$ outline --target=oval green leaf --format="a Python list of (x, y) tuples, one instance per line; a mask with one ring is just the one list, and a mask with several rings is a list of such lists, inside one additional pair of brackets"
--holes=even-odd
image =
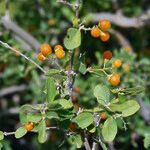
[(67, 32), (67, 35), (64, 40), (64, 44), (65, 46), (68, 50), (72, 50), (80, 46), (81, 42), (81, 33), (79, 29), (73, 28), (69, 28)]
[(15, 136), (17, 139), (23, 137), (27, 132), (27, 130), (23, 127), (21, 127), (17, 129), (15, 133)]
[(0, 133), (0, 141), (4, 139), (4, 134), (1, 130)]
[(103, 126), (102, 129), (102, 134), (105, 141), (109, 142), (113, 141), (117, 133), (117, 125), (115, 120), (111, 117), (109, 118), (105, 121)]
[(83, 129), (87, 127), (92, 124), (94, 120), (93, 119), (93, 115), (91, 113), (87, 112), (82, 112), (84, 113), (81, 113), (71, 121), (75, 122), (80, 128), (82, 128)]

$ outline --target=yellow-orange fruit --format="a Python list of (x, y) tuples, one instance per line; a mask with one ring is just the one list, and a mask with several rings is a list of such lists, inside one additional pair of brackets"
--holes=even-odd
[(26, 124), (25, 123), (24, 128), (29, 132), (30, 130), (31, 132), (34, 127), (34, 123), (30, 122)]
[(65, 51), (63, 50), (55, 50), (55, 54), (58, 59), (63, 59), (65, 56)]
[(50, 45), (46, 43), (45, 43), (41, 45), (40, 48), (41, 53), (45, 56), (46, 56), (52, 53), (52, 49)]
[(102, 32), (104, 33), (100, 35), (100, 37), (101, 41), (105, 42), (109, 40), (110, 38), (110, 34), (107, 32)]
[(63, 47), (61, 45), (57, 45), (54, 47), (54, 51), (59, 50), (63, 50)]
[(123, 62), (119, 59), (117, 59), (112, 62), (112, 67), (117, 68), (121, 67), (122, 63)]
[(46, 59), (46, 57), (41, 53), (40, 52), (37, 56), (37, 58), (41, 61), (45, 61)]
[(91, 36), (95, 38), (98, 38), (100, 35), (100, 29), (97, 27), (93, 27), (91, 30)]
[(100, 113), (100, 119), (104, 120), (108, 117), (107, 116), (105, 112), (101, 112), (103, 113)]
[(111, 28), (111, 24), (109, 20), (105, 19), (101, 20), (100, 20), (98, 25), (101, 30), (106, 31)]
[(108, 79), (109, 83), (113, 86), (116, 86), (120, 84), (120, 75), (116, 73), (113, 73)]

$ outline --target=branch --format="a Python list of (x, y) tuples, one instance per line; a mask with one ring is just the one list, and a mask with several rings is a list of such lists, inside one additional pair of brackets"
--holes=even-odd
[(70, 3), (65, 0), (57, 0), (57, 2), (65, 5), (73, 9), (73, 7), (74, 5)]
[(87, 137), (85, 137), (84, 140), (84, 145), (86, 150), (91, 150), (91, 148), (88, 141)]
[(105, 19), (103, 18), (110, 20), (110, 22), (111, 22), (116, 25), (124, 28), (128, 28), (130, 27), (137, 28), (141, 27), (145, 25), (149, 25), (150, 23), (150, 10), (147, 10), (147, 13), (140, 15), (142, 16), (136, 17), (127, 17), (119, 13), (109, 13), (103, 12), (99, 13), (91, 14), (93, 17), (93, 21), (96, 22), (100, 20), (101, 19)]
[(109, 148), (109, 150), (115, 150), (114, 143), (113, 142), (109, 142), (108, 144)]
[(98, 150), (98, 144), (95, 142), (93, 142), (92, 150)]
[(37, 49), (35, 50), (39, 49), (40, 45), (40, 43), (32, 36), (16, 24), (12, 21), (10, 19), (7, 15), (5, 16), (3, 16), (1, 20), (2, 25), (7, 29), (11, 31), (17, 35), (22, 39), (29, 45), (34, 49)]
[[(14, 132), (4, 132), (5, 137), (6, 136), (13, 135), (16, 133)], [(47, 127), (46, 130), (55, 129), (59, 129), (56, 127)]]
[(0, 97), (2, 97), (16, 92), (20, 92), (25, 90), (27, 86), (24, 84), (20, 85), (17, 85), (11, 86), (7, 88), (1, 89), (0, 93)]
[(0, 44), (6, 48), (7, 48), (13, 51), (14, 52), (19, 54), (20, 55), (33, 64), (38, 68), (44, 73), (45, 73), (47, 72), (34, 61), (30, 58), (23, 54), (19, 51), (14, 48), (13, 48), (9, 45), (6, 43), (2, 41), (0, 41)]

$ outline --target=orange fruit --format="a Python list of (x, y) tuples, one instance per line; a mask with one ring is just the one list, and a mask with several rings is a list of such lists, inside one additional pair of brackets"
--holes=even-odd
[(110, 75), (110, 77), (108, 77), (108, 79), (109, 83), (113, 86), (115, 86), (119, 85), (120, 81), (120, 75), (116, 73), (112, 73), (114, 74)]
[(100, 35), (100, 29), (97, 27), (93, 27), (91, 30), (91, 36), (95, 38), (98, 38)]
[(98, 24), (99, 28), (104, 31), (106, 31), (111, 28), (111, 24), (109, 20), (105, 19), (101, 20), (100, 20)]
[(37, 58), (41, 61), (47, 60), (46, 59), (46, 57), (41, 53), (40, 52), (37, 56)]
[(41, 53), (45, 56), (46, 56), (52, 53), (52, 49), (50, 45), (46, 43), (45, 43), (41, 45), (40, 48)]

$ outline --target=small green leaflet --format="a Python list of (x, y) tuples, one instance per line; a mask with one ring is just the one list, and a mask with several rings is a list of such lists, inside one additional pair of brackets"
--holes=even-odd
[(110, 99), (110, 92), (108, 88), (106, 87), (108, 86), (102, 85), (97, 85), (94, 90), (94, 95), (97, 99), (98, 103), (103, 104), (101, 105), (105, 105), (109, 103)]
[(113, 141), (117, 133), (117, 125), (115, 120), (111, 117), (109, 118), (105, 121), (103, 126), (102, 129), (102, 134), (105, 141), (109, 142)]
[(83, 143), (80, 135), (78, 134), (74, 135), (70, 135), (69, 140), (68, 138), (69, 142), (73, 145), (76, 145), (77, 148), (81, 148), (82, 144)]
[(46, 76), (51, 76), (61, 73), (61, 70), (54, 69), (50, 69), (46, 74)]
[(144, 146), (147, 150), (150, 146), (150, 134), (147, 134), (144, 139)]
[(80, 65), (79, 70), (80, 73), (85, 74), (86, 74), (87, 69), (85, 65), (85, 63), (84, 65), (81, 61)]
[(79, 29), (73, 28), (69, 28), (67, 32), (67, 35), (64, 40), (64, 44), (65, 46), (68, 50), (72, 50), (80, 46), (81, 42), (81, 33)]
[(123, 117), (127, 117), (132, 115), (136, 113), (139, 109), (140, 107), (137, 101), (133, 100), (129, 100), (121, 104), (112, 104), (110, 105), (110, 109), (113, 111), (121, 112)]
[(21, 127), (17, 129), (15, 133), (15, 136), (17, 139), (23, 137), (27, 132), (27, 130), (23, 127)]
[(65, 99), (61, 99), (60, 98), (59, 103), (64, 109), (68, 109), (73, 107), (73, 105), (71, 101)]
[(47, 138), (46, 133), (46, 125), (45, 120), (43, 120), (39, 123), (38, 128), (38, 140), (40, 143), (44, 143), (45, 142)]
[(0, 141), (4, 139), (4, 134), (1, 130), (0, 133)]
[(85, 128), (86, 128), (93, 123), (94, 119), (93, 121), (93, 115), (91, 113), (87, 112), (82, 112), (84, 113), (81, 113), (71, 121), (75, 122), (80, 128), (84, 129)]
[(27, 121), (30, 122), (38, 123), (42, 118), (41, 114), (27, 114)]
[(48, 112), (47, 111), (46, 117), (49, 119), (59, 119), (59, 117), (57, 113), (52, 111)]
[(1, 142), (0, 145), (0, 150), (4, 147), (3, 146)]
[(53, 102), (56, 95), (57, 92), (56, 89), (55, 83), (53, 78), (49, 77), (48, 77), (46, 81), (46, 88), (47, 98), (46, 98), (48, 103), (52, 102), (52, 100)]

